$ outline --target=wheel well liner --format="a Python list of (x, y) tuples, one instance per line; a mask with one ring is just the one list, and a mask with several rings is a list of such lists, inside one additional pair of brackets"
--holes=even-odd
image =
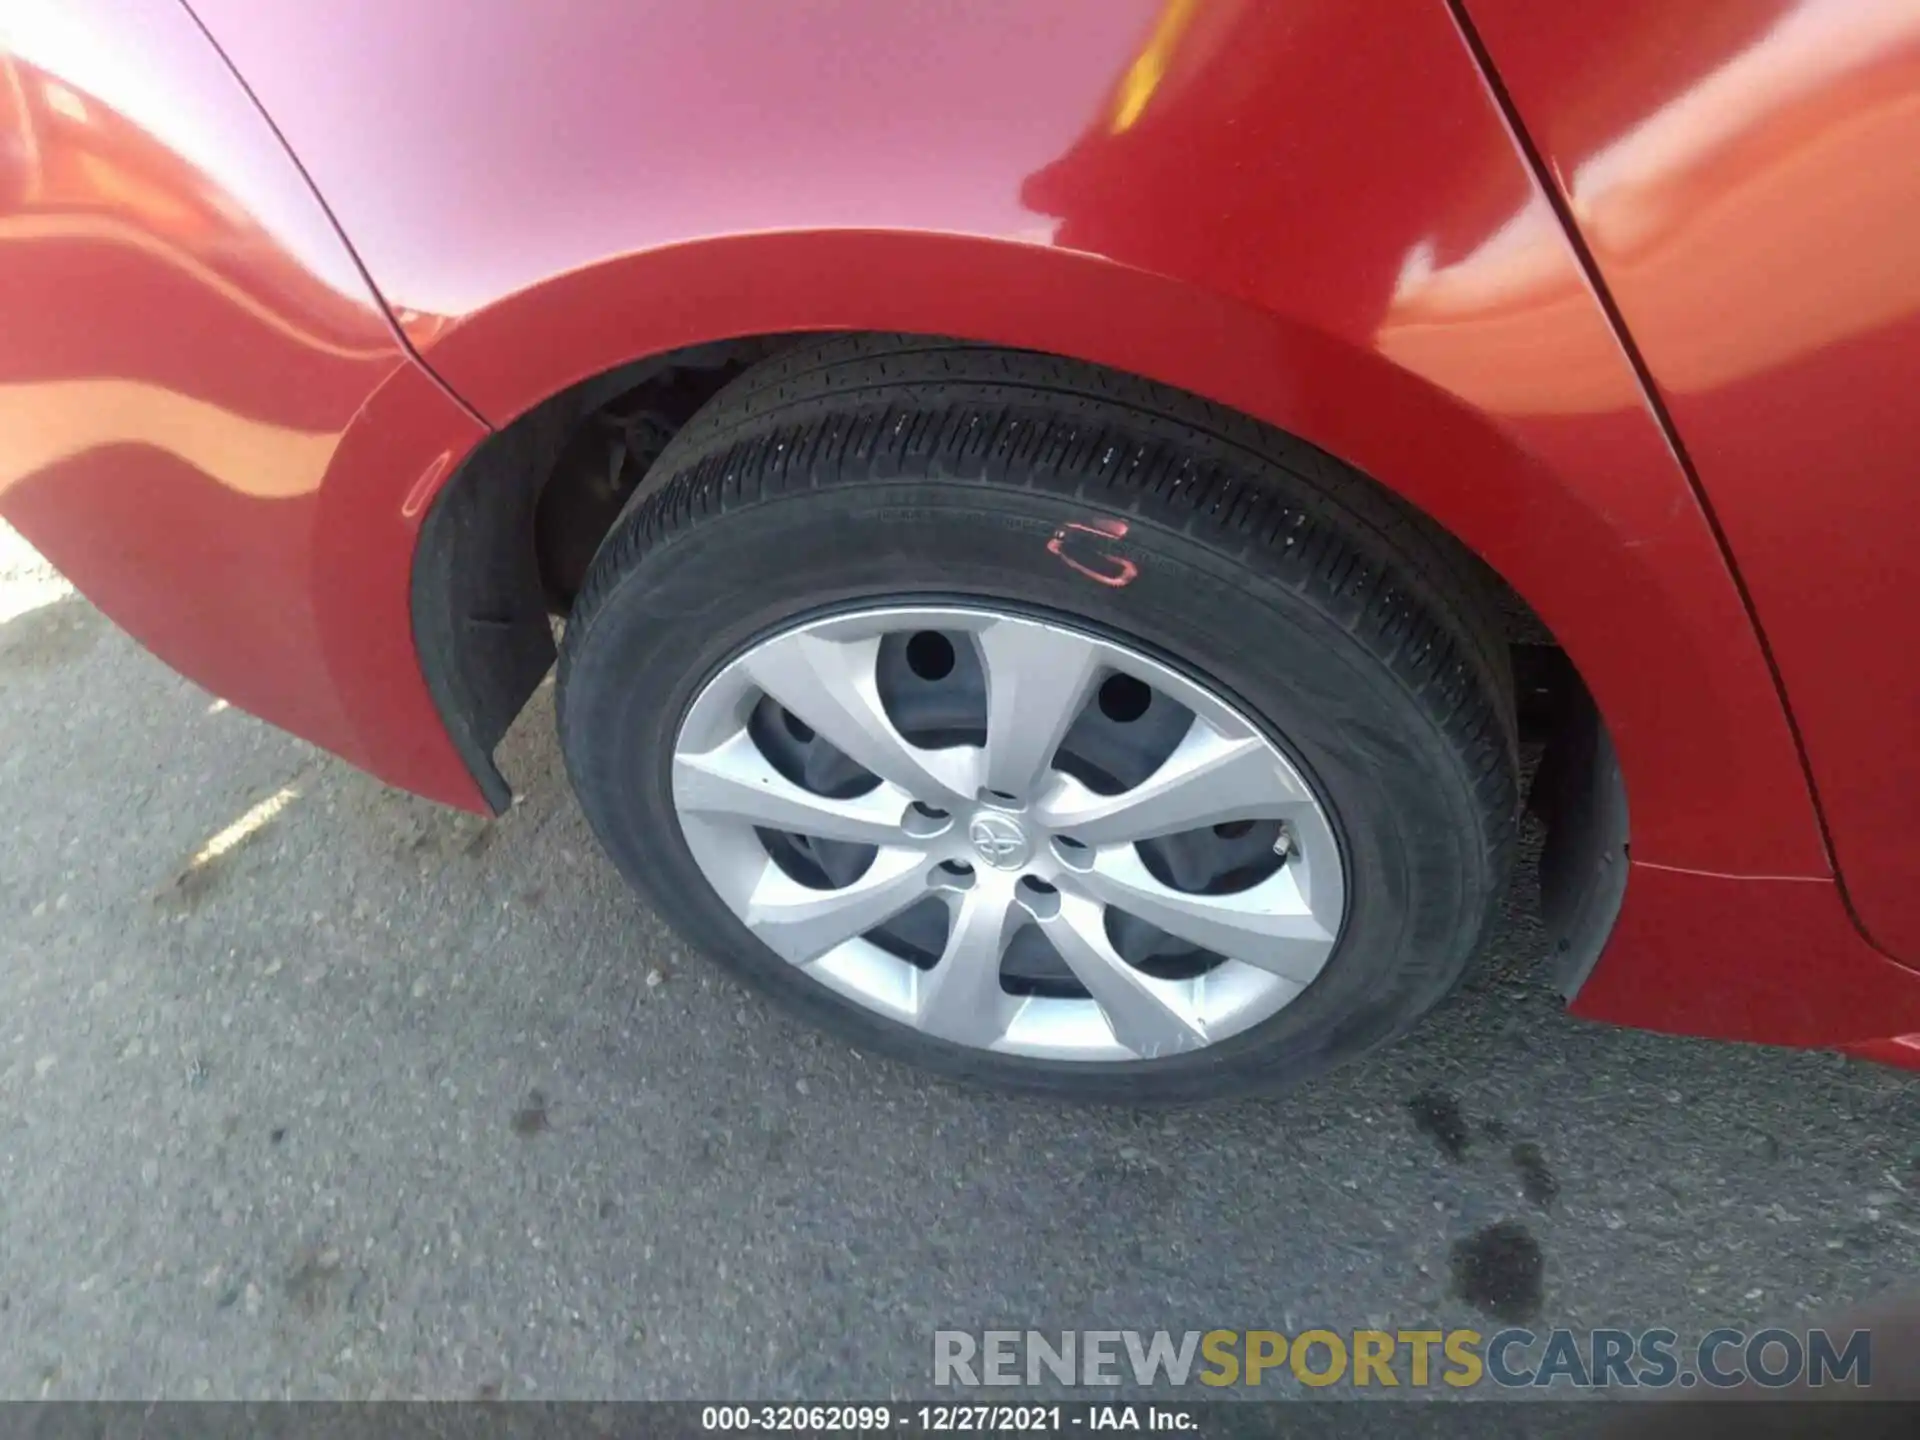
[(550, 398), (479, 443), (441, 488), (423, 523), (410, 579), (410, 608), (415, 645), (427, 686), (457, 752), (496, 815), (511, 805), (512, 791), (493, 759), (493, 751), (556, 661), (552, 618), (556, 589), (539, 541), (543, 496), (556, 477), (556, 468), (584, 419), (609, 403), (658, 381), (691, 378), (693, 393), (717, 389), (743, 365), (769, 351), (773, 342), (753, 337), (689, 348), (629, 364), (589, 378)]
[(444, 486), (424, 520), (411, 577), (411, 611), (415, 642), (426, 683), (456, 749), (495, 813), (505, 813), (513, 793), (493, 760), (493, 750), (555, 661), (556, 652), (534, 545), (534, 512), (539, 490), (578, 412), (572, 396), (563, 394), (481, 442)]

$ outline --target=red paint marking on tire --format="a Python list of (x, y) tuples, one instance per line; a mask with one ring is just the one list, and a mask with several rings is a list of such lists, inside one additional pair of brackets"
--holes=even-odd
[[(1072, 522), (1057, 530), (1047, 544), (1048, 551), (1078, 573), (1099, 584), (1113, 588), (1121, 588), (1131, 583), (1140, 572), (1136, 562), (1109, 546), (1088, 547), (1094, 541), (1110, 541), (1124, 537), (1129, 532), (1127, 523), (1118, 519), (1100, 518), (1086, 523)], [(1085, 559), (1070, 552), (1070, 547), (1083, 549)], [(1092, 537), (1092, 542), (1079, 537)]]

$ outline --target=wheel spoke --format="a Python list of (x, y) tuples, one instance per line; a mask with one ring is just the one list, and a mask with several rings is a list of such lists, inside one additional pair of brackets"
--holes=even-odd
[(983, 871), (973, 886), (960, 895), (940, 961), (918, 978), (915, 1023), (922, 1031), (958, 1043), (986, 1047), (1004, 1035), (1013, 1000), (1001, 986), (1001, 963), (1008, 939), (1023, 917), (1014, 905), (1013, 878)]
[(716, 748), (699, 754), (680, 753), (673, 758), (673, 791), (675, 803), (680, 810), (812, 837), (877, 845), (899, 843), (906, 838), (900, 824), (911, 796), (886, 781), (867, 794), (849, 799), (834, 799), (812, 793), (788, 779), (772, 766), (744, 730)]
[(1142, 1058), (1152, 1058), (1202, 1047), (1209, 1041), (1202, 1024), (1180, 1004), (1181, 985), (1154, 979), (1130, 965), (1114, 951), (1105, 933), (1101, 906), (1082, 896), (1063, 893), (1057, 913), (1039, 923), (1052, 945), (1098, 1005), (1116, 1040)]
[(996, 621), (977, 633), (988, 697), (984, 786), (1022, 798), (1032, 795), (1059, 745), (1084, 704), (1100, 663), (1098, 649), (1081, 637), (1030, 621)]
[(1247, 891), (1228, 895), (1197, 895), (1174, 890), (1155, 879), (1129, 846), (1101, 852), (1091, 870), (1076, 875), (1076, 882), (1087, 894), (1208, 951), (1275, 973), (1304, 986), (1316, 976), (1332, 947), (1333, 935), (1310, 913), (1290, 873), (1284, 869)]
[(1037, 808), (1040, 823), (1092, 845), (1111, 844), (1176, 833), (1235, 819), (1280, 818), (1290, 807), (1313, 803), (1310, 793), (1278, 763), (1269, 746), (1256, 735), (1232, 740), (1197, 719), (1175, 751), (1143, 783), (1113, 796), (1098, 795), (1069, 777), (1061, 777)]
[(883, 709), (875, 680), (879, 639), (835, 640), (802, 632), (769, 644), (749, 657), (745, 666), (755, 684), (853, 761), (917, 799), (948, 807), (973, 795), (972, 771), (978, 767), (970, 751), (924, 751), (903, 738)]
[(770, 861), (745, 908), (743, 919), (748, 928), (779, 955), (797, 964), (806, 964), (907, 909), (928, 893), (927, 856), (911, 849), (881, 849), (865, 874), (851, 885), (835, 890), (818, 890), (799, 884)]

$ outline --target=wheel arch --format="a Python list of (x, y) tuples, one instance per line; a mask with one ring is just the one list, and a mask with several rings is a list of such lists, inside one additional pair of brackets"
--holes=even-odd
[[(925, 333), (1050, 354), (1143, 376), (1224, 405), (1307, 441), (1374, 479), (1478, 555), (1545, 622), (1594, 696), (1634, 805), (1636, 858), (1727, 873), (1828, 873), (1809, 794), (1755, 636), (1716, 543), (1656, 425), (1637, 403), (1603, 415), (1537, 417), (1475, 403), (1390, 358), (1288, 316), (1176, 278), (1047, 245), (921, 232), (788, 231), (733, 236), (628, 255), (552, 278), (465, 318), (438, 337), (423, 358), (498, 431), (449, 481), (435, 511), (466, 486), (510, 494), (497, 458), (560, 404), (577, 417), (580, 395), (618, 388), (687, 356), (786, 334), (849, 331)], [(431, 548), (438, 528), (430, 516), (415, 563), (415, 630), (431, 686), (448, 657), (445, 633), (422, 621), (422, 584), (451, 573)], [(1526, 366), (1537, 358), (1488, 353), (1488, 366)], [(1598, 450), (1585, 468), (1565, 457)]]

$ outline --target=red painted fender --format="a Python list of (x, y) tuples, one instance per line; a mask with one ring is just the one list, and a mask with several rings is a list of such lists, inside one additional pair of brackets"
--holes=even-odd
[[(545, 7), (500, 7), (480, 26), (457, 0), (346, 0), (323, 11), (244, 0), (197, 0), (196, 8), (287, 136), (426, 363), (496, 426), (587, 374), (688, 343), (755, 333), (835, 328), (923, 331), (1042, 349), (1132, 370), (1239, 408), (1312, 441), (1396, 489), (1481, 553), (1536, 607), (1568, 649), (1607, 714), (1631, 795), (1636, 857), (1728, 873), (1826, 875), (1829, 869), (1808, 787), (1770, 672), (1715, 539), (1560, 228), (1442, 0), (1274, 5), (1247, 0), (982, 0), (960, 7), (867, 0), (780, 8), (733, 0), (691, 6), (581, 0), (560, 24)], [(394, 477), (389, 507), (414, 479)]]

